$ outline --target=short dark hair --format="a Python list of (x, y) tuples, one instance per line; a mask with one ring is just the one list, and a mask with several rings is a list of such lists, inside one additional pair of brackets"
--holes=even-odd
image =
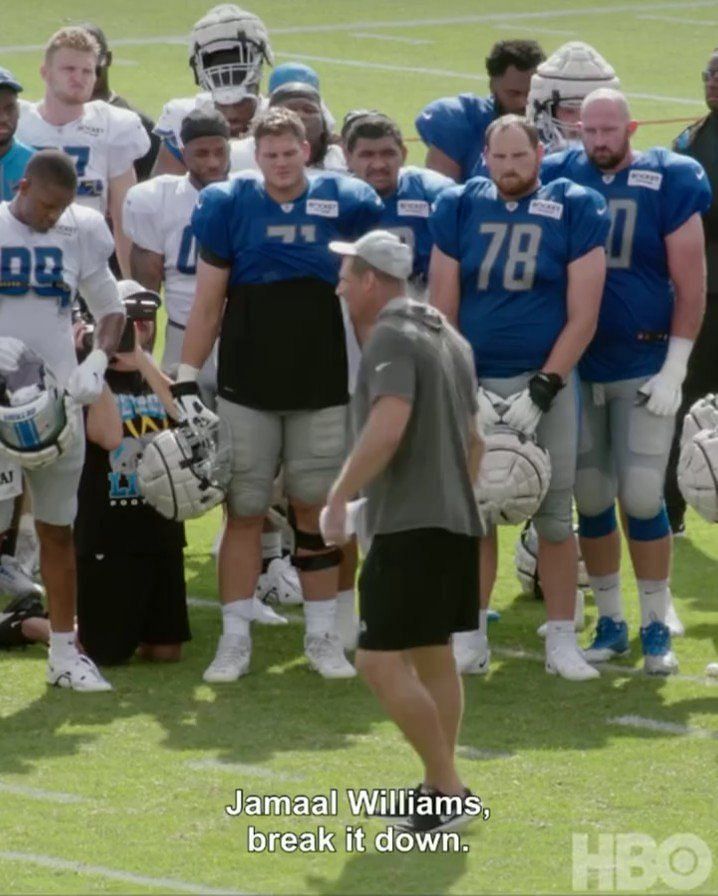
[(300, 117), (294, 112), (285, 107), (279, 106), (267, 110), (256, 119), (253, 126), (253, 134), (256, 145), (263, 136), (280, 136), (284, 134), (291, 134), (301, 142), (306, 141), (306, 130)]
[(509, 67), (513, 66), (521, 71), (525, 71), (536, 68), (546, 57), (540, 45), (535, 40), (503, 40), (494, 44), (486, 60), (486, 70), (489, 77), (502, 76)]
[(34, 177), (45, 184), (61, 187), (73, 191), (77, 190), (77, 177), (75, 164), (71, 156), (61, 150), (53, 149), (41, 149), (34, 154), (27, 163), (24, 176), (29, 179)]
[(403, 146), (403, 137), (398, 125), (390, 118), (380, 113), (371, 113), (356, 119), (351, 125), (345, 138), (346, 147), (348, 152), (352, 152), (359, 139), (379, 139), (388, 137), (394, 139), (399, 146)]
[(491, 137), (498, 131), (502, 131), (514, 126), (521, 128), (526, 134), (533, 149), (537, 148), (540, 142), (538, 129), (523, 117), (515, 114), (506, 114), (492, 121), (485, 131), (485, 147), (489, 149)]
[(180, 139), (182, 144), (186, 145), (195, 139), (210, 136), (218, 136), (228, 140), (230, 136), (230, 129), (226, 119), (219, 111), (213, 108), (195, 108), (182, 119), (180, 130)]

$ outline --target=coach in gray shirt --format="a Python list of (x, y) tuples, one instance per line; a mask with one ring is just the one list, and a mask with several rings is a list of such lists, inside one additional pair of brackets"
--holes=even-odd
[[(462, 688), (450, 648), (450, 634), (477, 626), (476, 593), (480, 526), (472, 487), (480, 458), (481, 444), (476, 427), (476, 383), (470, 346), (435, 308), (408, 299), (406, 280), (412, 269), (412, 251), (392, 233), (374, 230), (353, 244), (331, 243), (330, 248), (343, 256), (338, 292), (347, 302), (362, 353), (353, 405), (356, 444), (328, 498), (325, 537), (335, 543), (345, 542), (346, 503), (361, 491), (367, 498), (367, 534), (373, 539), (359, 578), (361, 627), (355, 665), (424, 763), (425, 777), (421, 787), (397, 792), (432, 801), (430, 814), (422, 814), (410, 800), (403, 823), (408, 830), (453, 830), (468, 822), (479, 799), (468, 792), (456, 773), (454, 753), (463, 705)], [(447, 807), (438, 797), (454, 798)]]

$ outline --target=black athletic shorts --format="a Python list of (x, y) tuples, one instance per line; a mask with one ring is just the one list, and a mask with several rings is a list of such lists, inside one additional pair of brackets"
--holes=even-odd
[(439, 528), (425, 528), (374, 536), (359, 577), (360, 625), (359, 648), (369, 650), (402, 650), (418, 647), (448, 644), (452, 632), (478, 629), (478, 538), (454, 533)]
[(108, 665), (123, 663), (131, 658), (140, 644), (177, 644), (191, 639), (187, 609), (183, 556), (181, 550), (149, 555), (101, 555), (81, 556), (77, 558), (78, 597), (77, 606), (79, 640), (87, 653), (97, 664)]

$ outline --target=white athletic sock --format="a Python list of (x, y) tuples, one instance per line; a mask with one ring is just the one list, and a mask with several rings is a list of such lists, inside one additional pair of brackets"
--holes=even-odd
[(325, 600), (304, 600), (304, 610), (306, 633), (309, 636), (321, 636), (328, 633), (334, 635), (336, 622), (337, 598)]
[(356, 597), (354, 589), (347, 589), (338, 592), (336, 600), (336, 611), (337, 629), (344, 625), (351, 625), (356, 618)]
[(475, 629), (477, 630), (463, 631), (453, 633), (452, 638), (454, 642), (469, 649), (478, 649), (481, 635), (485, 635), (485, 631), (481, 629)]
[(488, 608), (486, 609), (479, 609), (479, 631), (484, 635), (488, 635)]
[(559, 646), (568, 646), (577, 647), (576, 632), (575, 634), (574, 619), (568, 620), (548, 620), (546, 626), (546, 646), (547, 650)]
[(589, 576), (589, 581), (600, 616), (607, 616), (616, 622), (624, 620), (622, 604), (622, 599), (620, 571), (602, 576)]
[(238, 599), (222, 605), (223, 634), (248, 637), (250, 633), (249, 622), (242, 611), (244, 605), (251, 602), (251, 599)]
[(59, 632), (51, 631), (50, 636), (49, 647), (50, 657), (53, 662), (65, 662), (73, 660), (78, 654), (75, 632)]
[(268, 562), (273, 559), (281, 557), (282, 553), (282, 539), (281, 532), (276, 531), (270, 532), (263, 532), (261, 536), (262, 560)]
[(668, 580), (644, 580), (638, 579), (637, 584), (641, 614), (641, 626), (645, 627), (654, 621), (665, 622), (667, 610), (671, 599)]

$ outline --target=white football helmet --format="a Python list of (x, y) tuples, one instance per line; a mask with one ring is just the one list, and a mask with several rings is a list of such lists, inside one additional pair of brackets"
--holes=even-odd
[(621, 83), (610, 65), (592, 46), (580, 41), (571, 41), (558, 48), (551, 56), (538, 66), (531, 80), (526, 111), (527, 119), (537, 127), (542, 142), (551, 152), (567, 148), (572, 144), (581, 145), (575, 123), (579, 115), (571, 115), (571, 121), (561, 121), (559, 107), (579, 108), (584, 98), (593, 91), (600, 88), (619, 88)]
[(544, 498), (550, 484), (551, 468), (549, 454), (533, 440), (501, 424), (484, 437), (485, 447), (475, 492), (479, 513), (483, 521), (491, 525), (516, 524), (530, 518), (537, 510)]
[(223, 501), (231, 473), (229, 440), (219, 427), (207, 428), (201, 432), (183, 425), (175, 429), (165, 430), (149, 442), (137, 467), (139, 489), (146, 501), (165, 518), (177, 521), (182, 521), (200, 516)]
[(257, 94), (261, 79), (263, 62), (274, 63), (266, 27), (259, 17), (232, 4), (222, 4), (213, 8), (194, 25), (190, 37), (190, 65), (194, 72), (196, 83), (203, 89), (211, 92), (213, 99), (220, 104), (237, 103), (248, 96)]
[(76, 430), (76, 414), (74, 404), (38, 355), (18, 340), (2, 337), (14, 355), (11, 361), (9, 352), (1, 353), (4, 360), (0, 362), (0, 451), (28, 469), (35, 469), (49, 465), (58, 459), (72, 444)]
[(718, 395), (710, 393), (694, 403), (684, 417), (680, 442), (682, 448), (688, 442), (700, 431), (704, 429), (712, 430), (718, 428)]
[[(540, 599), (543, 597), (538, 572), (538, 535), (532, 522), (528, 521), (523, 528), (516, 543), (514, 556), (516, 575), (522, 589), (522, 593), (531, 595)], [(586, 591), (589, 587), (588, 573), (579, 548), (578, 563), (577, 588)], [(578, 532), (575, 525), (573, 531)]]
[(677, 475), (679, 488), (686, 502), (692, 507), (705, 519), (711, 522), (718, 522), (718, 430), (706, 430), (700, 431), (681, 447)]

